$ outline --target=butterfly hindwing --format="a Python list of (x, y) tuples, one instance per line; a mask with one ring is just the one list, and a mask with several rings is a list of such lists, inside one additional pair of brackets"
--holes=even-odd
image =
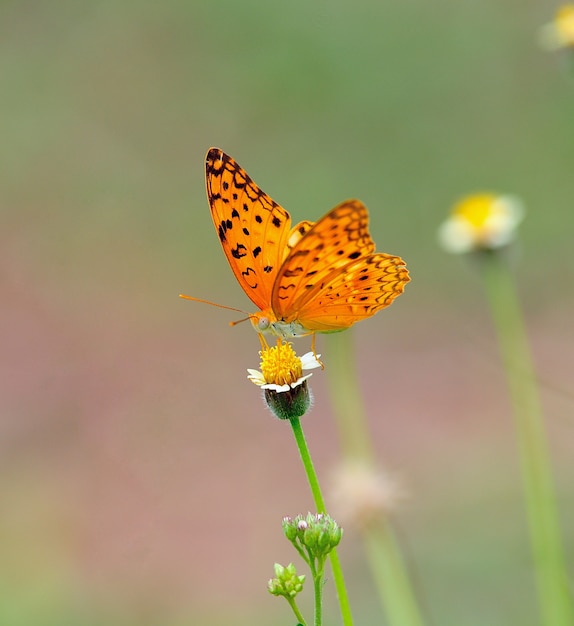
[(377, 311), (390, 305), (394, 299), (402, 293), (406, 284), (410, 279), (404, 261), (399, 257), (383, 253), (375, 253), (348, 264), (343, 271), (332, 273), (321, 288), (314, 291), (298, 311), (298, 320), (307, 330), (325, 332), (347, 328), (356, 322), (374, 315)]
[(349, 200), (334, 208), (308, 230), (303, 235), (290, 251), (280, 270), (273, 293), (272, 304), (277, 317), (287, 322), (298, 321), (307, 331), (326, 331), (341, 330), (389, 305), (403, 290), (409, 278), (404, 262), (400, 257), (382, 253), (374, 254), (375, 245), (370, 236), (368, 228), (368, 210), (359, 200)]
[(271, 302), (273, 286), (287, 248), (291, 221), (289, 213), (285, 210), (260, 189), (236, 161), (219, 149), (211, 148), (206, 157), (206, 180), (207, 194), (214, 224), (227, 259), (238, 282), (252, 302), (261, 309), (269, 308)]

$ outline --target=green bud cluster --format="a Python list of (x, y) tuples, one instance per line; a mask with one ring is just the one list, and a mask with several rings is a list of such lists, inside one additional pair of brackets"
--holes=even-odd
[(328, 514), (314, 514), (310, 513), (306, 516), (299, 515), (294, 518), (286, 517), (283, 521), (283, 530), (286, 537), (296, 548), (301, 555), (305, 553), (312, 559), (323, 560), (340, 542), (343, 530)]
[(302, 591), (305, 579), (305, 575), (298, 576), (294, 565), (291, 562), (286, 568), (277, 563), (274, 565), (275, 577), (268, 581), (268, 589), (270, 593), (276, 596), (283, 596), (287, 598), (294, 598), (298, 593)]

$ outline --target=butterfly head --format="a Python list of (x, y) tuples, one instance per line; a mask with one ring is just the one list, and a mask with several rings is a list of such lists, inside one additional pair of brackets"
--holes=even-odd
[(273, 333), (273, 325), (277, 320), (272, 310), (268, 309), (250, 315), (250, 320), (254, 329), (260, 334), (265, 333)]

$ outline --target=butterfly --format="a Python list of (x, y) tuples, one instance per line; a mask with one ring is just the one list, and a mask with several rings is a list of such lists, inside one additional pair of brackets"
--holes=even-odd
[(258, 187), (243, 168), (231, 157), (218, 148), (211, 148), (206, 155), (206, 188), (214, 225), (227, 260), (240, 286), (259, 310), (248, 317), (258, 333), (270, 333), (285, 339), (293, 337), (341, 331), (387, 307), (401, 294), (410, 278), (404, 261), (398, 256), (375, 252), (375, 245), (369, 233), (367, 208), (358, 200), (347, 200), (338, 205), (316, 222), (304, 221), (292, 227), (289, 213)]

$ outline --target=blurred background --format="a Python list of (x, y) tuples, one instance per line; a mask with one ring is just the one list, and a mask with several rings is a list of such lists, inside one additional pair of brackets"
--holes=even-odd
[[(454, 201), (466, 193), (487, 190), (520, 195), (528, 209), (515, 265), (547, 415), (566, 549), (571, 563), (574, 556), (574, 499), (571, 461), (574, 451), (573, 332), (574, 66), (567, 57), (538, 49), (537, 28), (553, 17), (555, 3), (481, 0), (311, 2), (95, 0), (91, 2), (3, 1), (0, 6), (0, 346), (0, 623), (10, 626), (291, 624), (288, 607), (265, 591), (274, 563), (297, 560), (281, 531), (281, 517), (313, 509), (290, 429), (265, 410), (258, 390), (246, 380), (246, 367), (258, 367), (258, 340), (247, 324), (229, 328), (237, 314), (178, 299), (181, 292), (246, 310), (253, 308), (233, 278), (213, 229), (204, 190), (204, 156), (209, 146), (219, 146), (240, 162), (261, 187), (299, 219), (316, 219), (345, 198), (358, 197), (370, 208), (373, 236), (379, 250), (403, 256), (413, 281), (392, 307), (353, 329), (361, 384), (380, 461), (409, 494), (395, 515), (429, 625), (537, 624), (536, 605), (511, 416), (493, 332), (478, 278), (466, 260), (445, 255), (436, 245), (436, 230)], [(318, 470), (326, 484), (340, 454), (324, 372), (312, 377), (316, 406), (303, 422)], [(357, 624), (384, 624), (356, 534), (350, 528), (340, 549)], [(328, 623), (338, 623), (333, 587), (327, 584)], [(318, 348), (328, 366), (329, 338), (319, 338)], [(298, 353), (308, 350), (308, 340), (299, 341)]]

